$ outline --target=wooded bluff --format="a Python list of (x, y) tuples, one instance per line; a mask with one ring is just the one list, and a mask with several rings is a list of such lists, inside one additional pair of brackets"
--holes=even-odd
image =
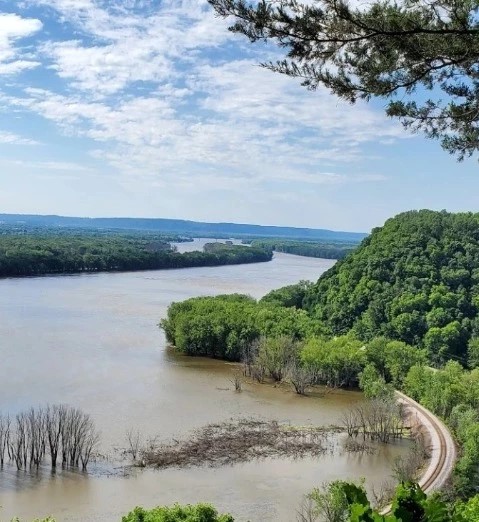
[(453, 357), (465, 362), (468, 343), (474, 345), (479, 334), (479, 214), (465, 213), (458, 214), (422, 210), (403, 213), (387, 221), (384, 226), (373, 230), (371, 235), (363, 240), (359, 247), (324, 274), (306, 293), (301, 306), (312, 317), (324, 324), (333, 336), (351, 331), (361, 340), (369, 340), (380, 335), (425, 348), (432, 362), (439, 364)]

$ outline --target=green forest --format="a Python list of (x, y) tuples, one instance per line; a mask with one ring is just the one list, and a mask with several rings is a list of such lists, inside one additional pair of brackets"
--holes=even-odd
[(299, 241), (276, 239), (255, 239), (250, 241), (244, 240), (245, 243), (250, 243), (252, 246), (295, 255), (327, 259), (342, 259), (351, 252), (358, 246), (358, 242), (341, 242)]
[(52, 233), (44, 234), (8, 234), (0, 235), (0, 277), (13, 277), (38, 275), (110, 271), (128, 271), (213, 266), (271, 261), (272, 252), (259, 248), (228, 245), (218, 243), (208, 244), (204, 252), (199, 251), (179, 253), (169, 245), (170, 237), (129, 235), (123, 234)]
[[(288, 314), (289, 321), (302, 326), (281, 325), (282, 321), (276, 322), (275, 328), (297, 337), (300, 330), (306, 338), (312, 332), (333, 336), (351, 333), (360, 340), (366, 342), (380, 336), (426, 350), (430, 364), (439, 366), (451, 358), (473, 366), (479, 357), (479, 214), (454, 214), (424, 210), (404, 213), (387, 221), (383, 227), (374, 230), (358, 247), (319, 278), (315, 284), (304, 282), (272, 291), (258, 303), (248, 302), (248, 310), (241, 314), (244, 321), (250, 316), (261, 323), (262, 314)], [(214, 306), (220, 301), (208, 298), (198, 302), (203, 307)], [(266, 333), (249, 326), (241, 331), (251, 336), (255, 332)], [(296, 310), (271, 312), (271, 310), (291, 307)], [(220, 312), (216, 308), (210, 317), (219, 316)], [(181, 305), (174, 304), (170, 311), (176, 311)], [(204, 318), (207, 312), (200, 311)]]
[[(361, 245), (319, 278), (316, 283), (302, 282), (270, 292), (259, 301), (240, 295), (193, 298), (170, 306), (167, 317), (160, 322), (168, 341), (182, 353), (242, 361), (250, 376), (261, 382), (265, 379), (289, 382), (297, 393), (306, 394), (307, 387), (316, 384), (337, 387), (360, 387), (367, 397), (390, 396), (394, 389), (401, 390), (444, 419), (459, 445), (459, 457), (446, 498), (449, 518), (407, 518), (407, 520), (463, 520), (450, 512), (456, 498), (477, 503), (479, 483), (479, 282), (479, 214), (452, 214), (445, 212), (415, 211), (401, 214), (387, 222), (362, 241)], [(356, 520), (389, 520), (381, 518), (360, 518)]]
[(303, 307), (310, 316), (320, 321), (335, 335), (352, 331), (363, 341), (380, 335), (425, 348), (433, 364), (440, 364), (452, 357), (466, 363), (468, 345), (474, 345), (479, 334), (479, 214), (467, 213), (454, 214), (424, 210), (403, 213), (387, 221), (383, 227), (373, 230), (372, 234), (361, 243), (360, 247), (322, 276), (304, 298)]
[(263, 239), (243, 240), (243, 242), (251, 244), (251, 246), (301, 256), (328, 259), (342, 259), (351, 252), (358, 246), (358, 242), (334, 242), (312, 241), (299, 241), (267, 238)]

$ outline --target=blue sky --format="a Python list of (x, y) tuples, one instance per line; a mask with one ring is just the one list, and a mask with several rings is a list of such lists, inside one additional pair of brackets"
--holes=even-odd
[(0, 0), (0, 212), (101, 216), (164, 217), (328, 228), (366, 232), (400, 211), (421, 208), (479, 211), (479, 173), (476, 159), (458, 163), (440, 148), (439, 144), (410, 134), (383, 114), (382, 103), (347, 105), (323, 90), (308, 92), (296, 81), (257, 67), (259, 61), (274, 57), (275, 50), (260, 43), (254, 45), (228, 32), (226, 22), (216, 18), (204, 0)]

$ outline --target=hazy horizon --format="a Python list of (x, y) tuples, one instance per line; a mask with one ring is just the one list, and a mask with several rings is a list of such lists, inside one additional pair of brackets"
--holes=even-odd
[(361, 231), (333, 229), (322, 227), (298, 227), (286, 224), (270, 224), (250, 222), (236, 222), (220, 220), (221, 221), (207, 221), (191, 219), (175, 218), (160, 216), (152, 217), (121, 215), (113, 215), (109, 216), (103, 215), (93, 216), (60, 214), (52, 213), (42, 214), (9, 212), (0, 212), (0, 223), (2, 216), (35, 217), (45, 217), (74, 219), (97, 220), (105, 219), (112, 220), (147, 220), (182, 221), (190, 223), (198, 223), (208, 225), (233, 225), (244, 226), (284, 228), (315, 230), (321, 230), (340, 233), (365, 234), (369, 234), (370, 231)]
[(0, 210), (11, 213), (104, 216), (130, 215), (151, 218), (157, 216), (211, 222), (261, 223), (366, 232), (401, 211), (425, 208), (454, 211), (478, 210), (479, 178), (475, 159), (459, 163), (440, 148), (440, 144), (406, 132), (399, 123), (386, 117), (381, 102), (351, 106), (330, 95), (325, 88), (310, 93), (295, 80), (261, 69), (257, 63), (276, 57), (277, 50), (260, 43), (253, 45), (228, 31), (226, 22), (215, 17), (206, 0), (166, 0), (161, 2), (86, 0), (31, 0), (16, 2), (0, 1), (0, 105), (3, 116), (0, 126)]

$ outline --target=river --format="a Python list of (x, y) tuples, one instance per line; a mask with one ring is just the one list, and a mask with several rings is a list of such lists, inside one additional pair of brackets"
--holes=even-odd
[[(274, 459), (214, 469), (205, 468), (138, 471), (127, 477), (119, 476), (114, 448), (124, 447), (127, 428), (139, 429), (145, 438), (157, 436), (165, 440), (184, 437), (191, 430), (211, 422), (246, 416), (303, 424), (329, 425), (338, 421), (348, 405), (361, 399), (358, 393), (337, 391), (318, 397), (299, 397), (287, 389), (264, 385), (246, 385), (242, 393), (234, 393), (230, 380), (233, 366), (224, 362), (179, 356), (166, 348), (164, 336), (157, 326), (170, 303), (193, 296), (237, 292), (246, 293), (258, 298), (273, 289), (305, 279), (313, 280), (333, 265), (333, 261), (276, 253), (272, 262), (209, 268), (8, 279), (0, 280), (0, 411), (14, 413), (31, 406), (62, 402), (78, 407), (91, 414), (102, 434), (101, 450), (110, 460), (108, 466), (94, 465), (92, 474), (41, 471), (37, 474), (19, 472), (8, 466), (0, 474), (0, 520), (9, 520), (15, 515), (25, 520), (53, 514), (57, 521), (117, 521), (137, 504), (152, 507), (162, 503), (208, 501), (231, 513), (241, 522), (294, 521), (302, 494), (330, 479), (366, 477), (371, 488), (389, 477), (393, 458), (407, 449), (404, 444), (388, 446), (371, 455), (349, 454), (340, 451), (319, 458), (302, 460)], [(179, 249), (192, 247), (186, 242)]]

